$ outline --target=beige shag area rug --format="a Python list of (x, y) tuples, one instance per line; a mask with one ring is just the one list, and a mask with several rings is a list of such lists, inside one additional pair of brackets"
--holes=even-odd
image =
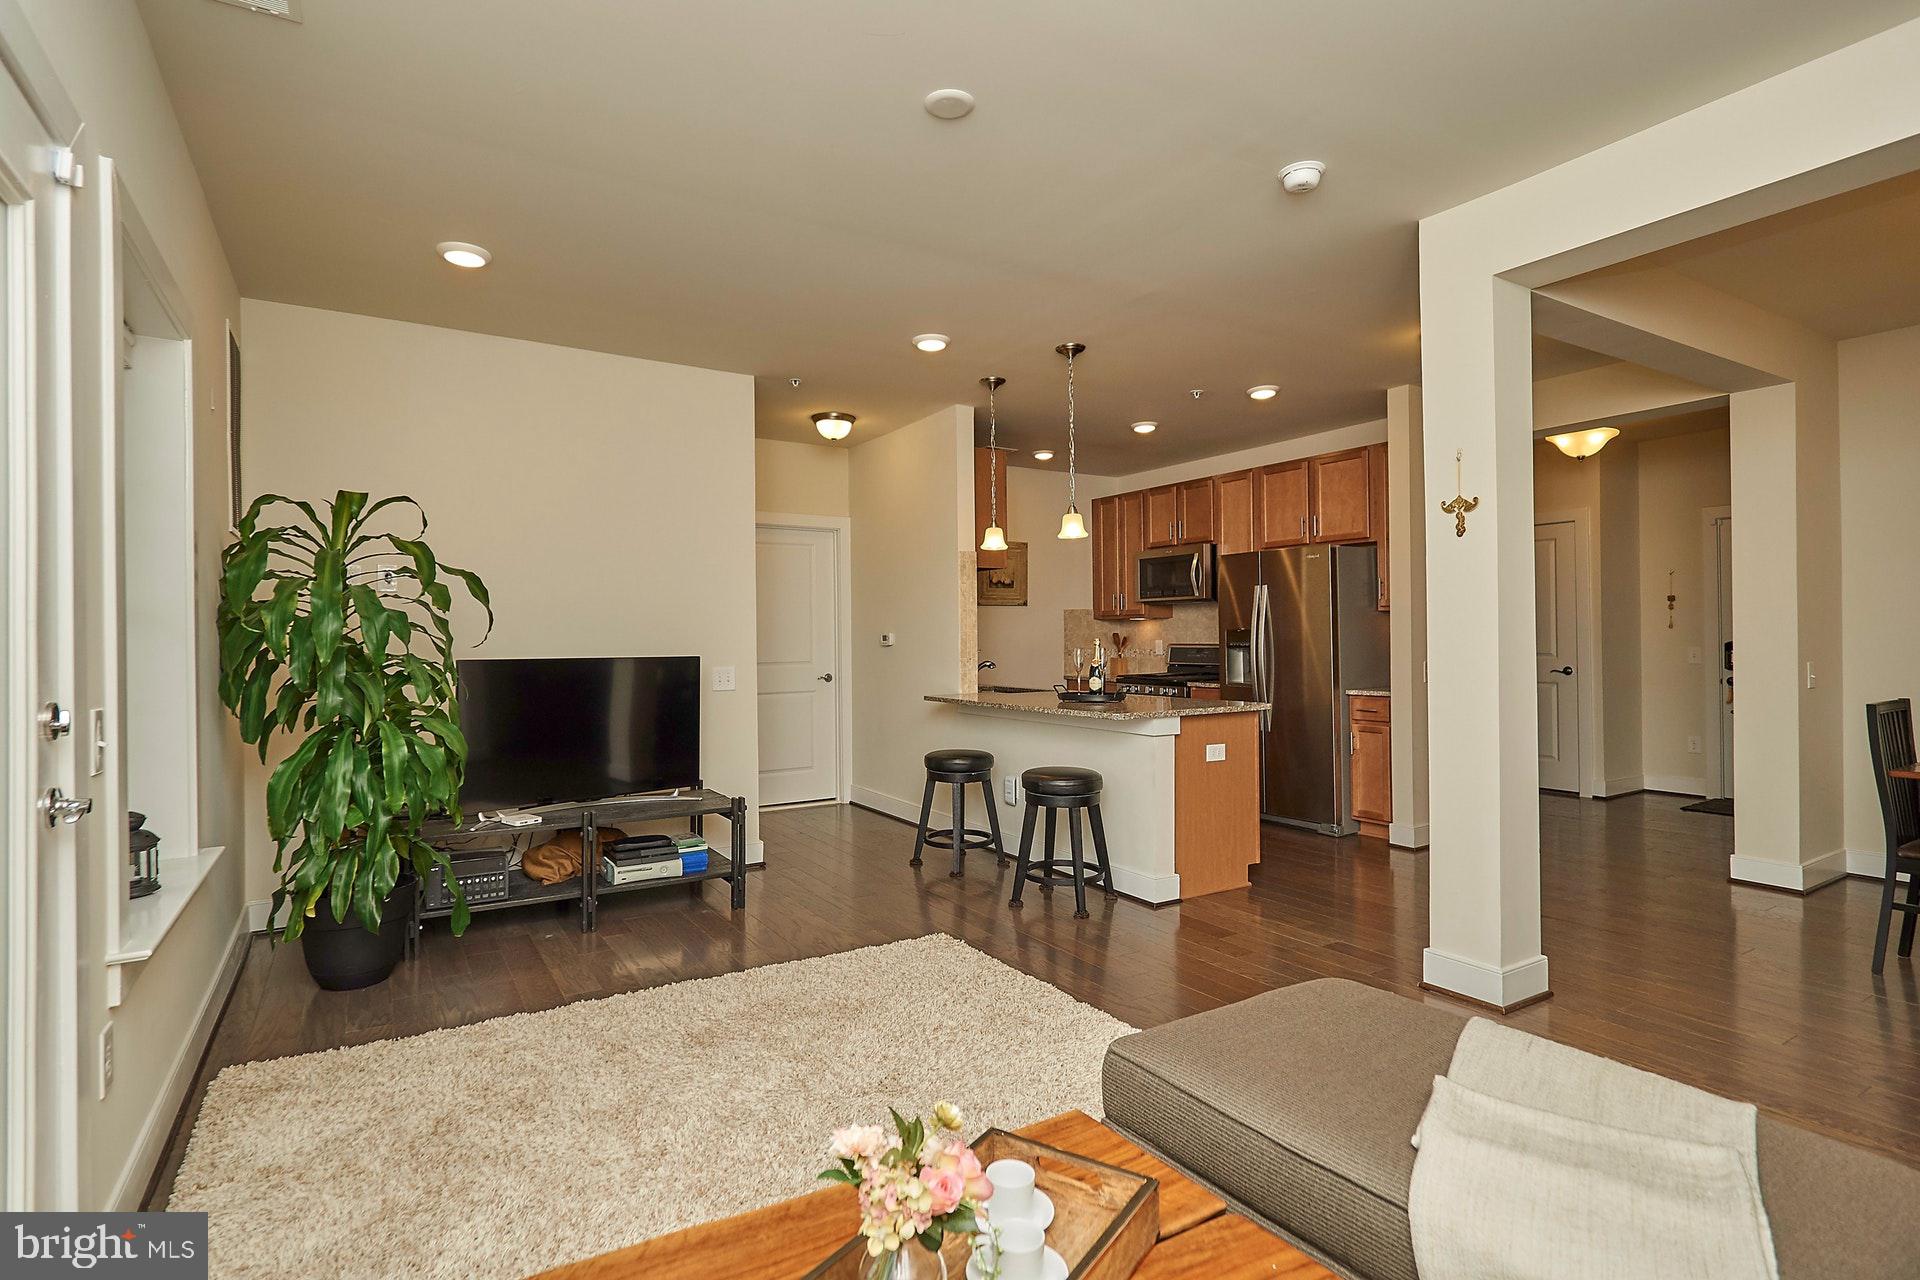
[(210, 1085), (168, 1208), (208, 1211), (214, 1277), (515, 1277), (815, 1189), (832, 1127), (884, 1120), (888, 1105), (922, 1113), (944, 1098), (965, 1109), (967, 1132), (1025, 1124), (1075, 1107), (1099, 1115), (1099, 1068), (1106, 1044), (1132, 1028), (947, 936), (935, 936), (693, 981), (396, 1040), (226, 1068)]

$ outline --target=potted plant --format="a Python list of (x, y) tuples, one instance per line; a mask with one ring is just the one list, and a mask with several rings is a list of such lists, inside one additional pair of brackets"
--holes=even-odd
[[(494, 621), (487, 591), (476, 574), (441, 563), (423, 540), (426, 515), (409, 496), (388, 497), (369, 505), (367, 493), (343, 491), (322, 505), (266, 494), (252, 503), (223, 554), (219, 609), (220, 700), (237, 718), (242, 738), (267, 759), (269, 738), (277, 732), (300, 736), (299, 744), (271, 773), (266, 792), (269, 831), (276, 843), (273, 913), (283, 941), (301, 940), (309, 972), (324, 989), (351, 989), (384, 981), (401, 958), (417, 885), (436, 865), (450, 872), (448, 857), (419, 839), (423, 823), (438, 813), (459, 819), (458, 798), (468, 750), (459, 727), (449, 580), (458, 580)], [(373, 517), (389, 507), (409, 507), (420, 520), (420, 533), (411, 539), (372, 529)], [(456, 882), (446, 874), (453, 896), (452, 929), (460, 935), (470, 915)], [(289, 524), (261, 523), (269, 507), (290, 507)]]

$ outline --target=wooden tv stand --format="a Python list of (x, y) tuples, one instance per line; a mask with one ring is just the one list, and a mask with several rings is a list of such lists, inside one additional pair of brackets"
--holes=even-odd
[[(496, 821), (455, 826), (448, 820), (427, 823), (421, 837), (457, 862), (463, 853), (498, 850), (510, 843), (519, 855), (561, 832), (576, 830), (582, 833), (582, 870), (578, 878), (545, 885), (529, 877), (515, 864), (508, 872), (508, 897), (468, 905), (473, 913), (544, 903), (578, 901), (581, 931), (591, 931), (597, 927), (597, 904), (602, 897), (633, 891), (697, 885), (714, 878), (729, 882), (731, 910), (742, 909), (746, 902), (746, 803), (744, 797), (730, 796), (699, 786), (670, 794), (628, 796), (536, 807), (518, 811), (538, 815), (542, 821), (536, 826), (509, 827)], [(707, 869), (700, 873), (614, 886), (604, 882), (600, 874), (599, 828), (686, 818), (691, 834), (703, 834), (703, 817), (721, 815), (729, 821), (730, 835), (728, 853), (709, 847)], [(451, 916), (451, 906), (427, 907), (425, 884), (415, 895), (414, 935), (423, 921)]]

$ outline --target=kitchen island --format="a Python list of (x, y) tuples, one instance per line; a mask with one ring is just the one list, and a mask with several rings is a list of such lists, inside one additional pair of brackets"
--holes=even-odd
[[(950, 746), (987, 750), (995, 756), (997, 801), (1013, 855), (1020, 825), (1018, 777), (1023, 770), (1047, 764), (1092, 768), (1103, 775), (1102, 813), (1116, 890), (1156, 905), (1248, 885), (1247, 868), (1260, 860), (1259, 773), (1259, 716), (1263, 703), (1134, 695), (1111, 705), (1062, 704), (1053, 693), (982, 693), (971, 695), (927, 695), (927, 701), (949, 705), (954, 713)], [(1043, 827), (1035, 835), (1034, 856), (1041, 856)], [(1063, 833), (1055, 856), (1067, 853)], [(1011, 804), (1007, 797), (1008, 779), (1015, 788)]]

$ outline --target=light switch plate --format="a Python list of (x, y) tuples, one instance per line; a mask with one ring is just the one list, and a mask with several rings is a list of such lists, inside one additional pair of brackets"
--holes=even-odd
[(1702, 660), (1702, 651), (1698, 646), (1688, 647), (1687, 654), (1687, 662), (1691, 665), (1699, 665)]
[(716, 691), (728, 691), (736, 689), (736, 668), (732, 666), (717, 666), (712, 669), (711, 688)]
[(1698, 754), (1702, 753), (1702, 739), (1697, 735), (1690, 735), (1687, 740), (1687, 748), (1689, 753)]
[(90, 775), (98, 777), (104, 773), (106, 764), (105, 720), (103, 708), (93, 708), (90, 715), (91, 735), (91, 752)]
[(1205, 762), (1223, 762), (1226, 758), (1226, 743), (1210, 743), (1205, 746)]
[(1016, 805), (1018, 801), (1017, 780), (1012, 776), (1007, 776), (1003, 778), (1003, 785), (1002, 789), (1004, 802), (1009, 805)]

